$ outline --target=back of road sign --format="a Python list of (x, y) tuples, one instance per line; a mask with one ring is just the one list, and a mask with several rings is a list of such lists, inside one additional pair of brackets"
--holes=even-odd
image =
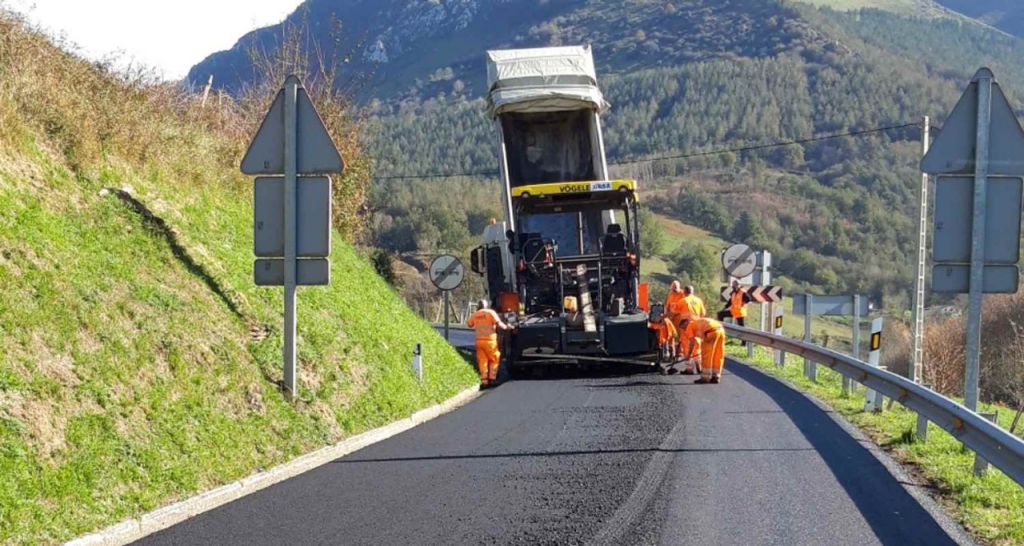
[[(920, 164), (922, 172), (936, 175), (945, 174), (974, 174), (975, 148), (978, 102), (978, 80), (982, 77), (993, 77), (991, 71), (983, 67), (974, 77), (954, 108), (938, 135)], [(1024, 175), (1024, 156), (1021, 152), (1024, 147), (1024, 132), (1000, 86), (992, 80), (988, 175)]]
[[(296, 157), (297, 174), (318, 174), (341, 173), (344, 168), (344, 163), (325, 126), (304, 88), (300, 85), (297, 92), (296, 123), (297, 152)], [(287, 85), (277, 95), (241, 163), (241, 172), (250, 175), (284, 175), (285, 123), (285, 94)]]

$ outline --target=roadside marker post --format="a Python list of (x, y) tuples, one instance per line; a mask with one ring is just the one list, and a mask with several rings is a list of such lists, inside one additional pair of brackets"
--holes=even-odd
[(290, 400), (297, 394), (296, 376), (296, 308), (297, 286), (330, 285), (331, 207), (331, 179), (325, 176), (308, 177), (344, 172), (344, 161), (298, 76), (288, 75), (241, 161), (241, 173), (258, 176), (254, 182), (254, 256), (254, 283), (258, 286), (283, 286), (285, 294), (283, 360), (284, 376), (283, 387)]
[[(779, 305), (774, 308), (774, 335), (781, 336), (783, 335), (783, 325), (784, 305)], [(785, 361), (785, 352), (778, 348), (775, 352), (775, 362), (778, 367), (784, 367)]]
[(444, 339), (449, 340), (450, 308), (450, 292), (460, 286), (464, 279), (465, 273), (464, 266), (458, 258), (452, 255), (444, 254), (436, 257), (432, 260), (429, 270), (429, 276), (432, 282), (443, 294), (444, 318)]
[[(880, 367), (880, 347), (883, 318), (880, 317), (872, 321), (868, 364), (875, 367)], [(865, 404), (864, 411), (881, 411), (884, 400), (882, 393), (867, 387), (865, 395)]]
[(981, 317), (983, 295), (987, 293), (1016, 293), (1019, 284), (1020, 230), (1024, 168), (1024, 130), (990, 69), (983, 67), (977, 71), (920, 163), (922, 173), (936, 176), (933, 255), (932, 291), (936, 293), (969, 293), (968, 304), (964, 405), (976, 412), (979, 396)]

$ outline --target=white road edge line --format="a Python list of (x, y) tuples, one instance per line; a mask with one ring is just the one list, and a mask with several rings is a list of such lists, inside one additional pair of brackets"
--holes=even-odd
[(122, 546), (169, 527), (282, 481), (296, 476), (371, 445), (392, 437), (458, 408), (478, 398), (482, 393), (479, 386), (474, 386), (441, 403), (419, 411), (409, 417), (346, 439), (334, 445), (325, 447), (263, 472), (259, 472), (242, 479), (109, 527), (100, 531), (67, 542), (64, 546)]

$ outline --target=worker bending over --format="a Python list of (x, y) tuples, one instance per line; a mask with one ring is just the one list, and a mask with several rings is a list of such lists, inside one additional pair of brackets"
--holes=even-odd
[(497, 329), (508, 330), (513, 328), (503, 321), (495, 311), (489, 308), (489, 302), (485, 299), (478, 301), (478, 310), (467, 319), (467, 325), (474, 328), (476, 336), (475, 344), (478, 364), (478, 370), (480, 375), (482, 388), (487, 388), (496, 382), (500, 359), (500, 354), (497, 341)]
[(682, 373), (684, 375), (693, 375), (701, 369), (703, 339), (693, 337), (684, 329), (679, 330), (680, 347), (680, 356), (686, 363), (686, 367)]
[(686, 334), (690, 339), (688, 346), (687, 354), (692, 353), (695, 340), (700, 338), (703, 342), (702, 353), (701, 378), (694, 382), (700, 384), (713, 383), (719, 383), (721, 379), (721, 373), (724, 367), (724, 360), (725, 330), (721, 322), (708, 318), (700, 318), (687, 323), (685, 328)]

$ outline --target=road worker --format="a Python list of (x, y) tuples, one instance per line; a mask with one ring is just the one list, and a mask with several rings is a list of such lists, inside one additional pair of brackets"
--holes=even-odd
[(694, 288), (691, 284), (683, 288), (684, 300), (686, 304), (688, 316), (684, 317), (689, 320), (693, 320), (697, 318), (701, 318), (707, 316), (707, 313), (705, 305), (702, 299), (695, 294)]
[(503, 321), (495, 311), (489, 308), (489, 302), (485, 299), (481, 299), (478, 303), (478, 310), (467, 319), (467, 325), (475, 329), (476, 339), (475, 343), (478, 365), (482, 388), (488, 388), (496, 383), (501, 353), (498, 348), (497, 329), (510, 330), (512, 327)]
[(686, 328), (679, 329), (680, 349), (680, 357), (687, 364), (682, 375), (693, 375), (701, 370), (701, 362), (703, 342), (703, 338), (695, 338), (688, 334)]
[(665, 305), (665, 313), (669, 319), (673, 322), (673, 325), (678, 327), (679, 323), (682, 319), (686, 304), (685, 299), (685, 295), (678, 280), (671, 282), (670, 291), (666, 298)]
[[(717, 318), (720, 322), (731, 315), (736, 325), (745, 326), (745, 319), (747, 315), (746, 305), (750, 303), (752, 299), (745, 289), (741, 288), (739, 281), (734, 279), (732, 282), (732, 294), (724, 309), (718, 313)], [(746, 341), (742, 341), (740, 346), (746, 346)]]
[(695, 382), (699, 384), (716, 383), (721, 382), (721, 374), (724, 367), (724, 361), (725, 329), (721, 322), (706, 317), (687, 322), (685, 329), (686, 335), (690, 338), (686, 354), (692, 354), (696, 339), (703, 340), (702, 354), (701, 377)]
[(677, 372), (673, 366), (677, 359), (678, 335), (678, 331), (670, 319), (663, 315), (657, 315), (652, 317), (648, 327), (658, 332), (658, 345), (662, 355), (667, 355), (669, 358), (669, 368), (659, 367), (660, 374), (673, 373)]

